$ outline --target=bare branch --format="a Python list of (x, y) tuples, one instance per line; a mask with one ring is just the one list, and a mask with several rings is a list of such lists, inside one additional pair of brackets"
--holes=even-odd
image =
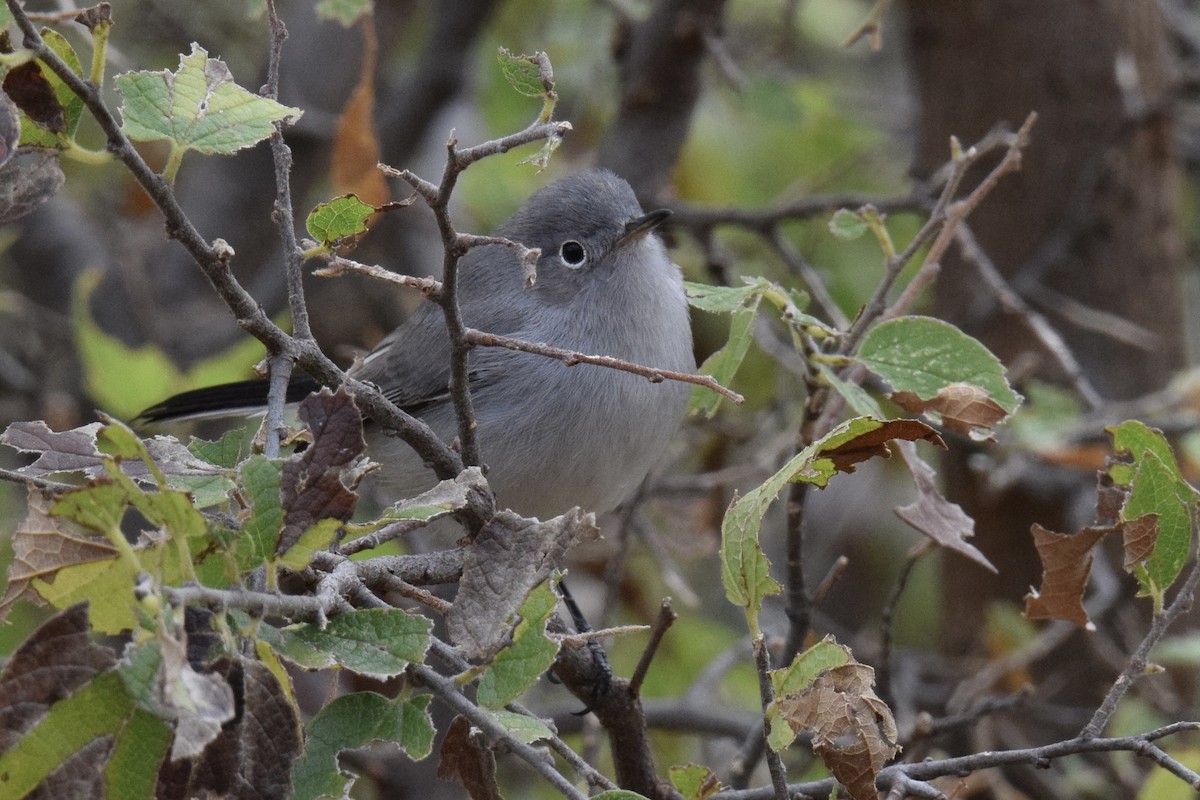
[[(455, 406), (458, 426), (458, 438), (463, 463), (468, 466), (480, 465), (475, 416), (468, 381), (468, 355), (473, 345), (464, 336), (465, 329), (457, 294), (459, 260), (470, 248), (499, 241), (494, 237), (482, 237), (459, 234), (453, 225), (448, 208), (450, 197), (461, 173), (478, 160), (535, 141), (562, 137), (571, 127), (568, 122), (534, 123), (521, 132), (459, 150), (457, 141), (452, 134), (446, 144), (447, 156), (440, 183), (436, 185), (408, 171), (380, 165), (385, 173), (405, 180), (424, 200), (433, 213), (442, 239), (444, 253), (441, 289), (433, 299), (441, 306), (451, 345), (449, 389)], [(530, 251), (524, 250), (525, 262)]]
[(592, 364), (641, 375), (655, 384), (667, 379), (702, 386), (720, 394), (738, 404), (745, 402), (743, 396), (721, 385), (709, 376), (660, 369), (640, 365), (610, 356), (591, 355), (562, 349), (542, 343), (533, 343), (522, 340), (468, 328), (464, 330), (465, 339), (474, 345), (498, 347), (540, 355), (559, 360), (567, 366), (574, 366), (580, 363)]
[(629, 689), (635, 696), (640, 694), (640, 689), (655, 654), (666, 632), (678, 617), (671, 607), (671, 598), (664, 598), (660, 607), (660, 611), (653, 628), (651, 636), (630, 679)]
[(765, 638), (760, 635), (753, 643), (756, 669), (758, 676), (761, 703), (763, 714), (762, 738), (768, 767), (776, 800), (786, 800), (790, 797), (786, 781), (786, 772), (779, 754), (765, 744), (770, 734), (770, 724), (765, 715), (774, 699), (772, 683), (770, 677), (770, 660)]
[[(1127, 666), (1118, 677), (1091, 719), (1080, 733), (1080, 738), (1096, 737), (1102, 732), (1121, 699), (1133, 683), (1146, 672), (1150, 652), (1180, 615), (1191, 608), (1197, 585), (1200, 581), (1200, 557), (1194, 563), (1184, 583), (1168, 607), (1154, 617), (1150, 629), (1129, 659)], [(1191, 532), (1194, 542), (1197, 529), (1197, 511), (1193, 508)]]
[(1071, 380), (1079, 394), (1092, 409), (1100, 408), (1104, 401), (1092, 384), (1064, 340), (1042, 315), (1031, 308), (1007, 283), (964, 221), (956, 229), (955, 236), (963, 258), (973, 264), (1002, 307), (1021, 318)]
[(456, 713), (461, 715), (493, 741), (502, 741), (514, 753), (528, 764), (560, 793), (571, 800), (586, 800), (586, 795), (580, 792), (560, 773), (554, 768), (553, 763), (539, 750), (514, 737), (489, 715), (462, 694), (460, 687), (452, 680), (444, 677), (424, 664), (410, 664), (408, 668), (409, 673)]

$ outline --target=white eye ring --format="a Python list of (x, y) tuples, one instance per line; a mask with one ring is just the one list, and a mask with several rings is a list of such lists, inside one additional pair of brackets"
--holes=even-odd
[(585, 247), (577, 241), (573, 240), (569, 240), (560, 245), (559, 258), (562, 264), (570, 269), (577, 269), (581, 267), (586, 263), (587, 257), (587, 252)]

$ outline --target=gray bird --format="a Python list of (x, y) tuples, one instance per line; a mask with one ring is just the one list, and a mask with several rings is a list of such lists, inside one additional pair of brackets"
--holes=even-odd
[[(695, 368), (687, 306), (680, 272), (653, 231), (670, 213), (664, 210), (644, 213), (628, 183), (609, 171), (591, 170), (566, 177), (540, 190), (493, 233), (541, 251), (535, 284), (526, 288), (524, 271), (513, 249), (494, 244), (473, 249), (460, 261), (459, 302), (467, 327), (590, 354), (611, 356), (660, 369), (689, 372)], [(613, 509), (635, 491), (680, 425), (690, 387), (670, 381), (655, 384), (641, 376), (588, 364), (569, 366), (541, 356), (494, 347), (476, 347), (469, 355), (469, 372), (481, 456), (500, 505), (531, 517), (548, 518), (576, 506), (599, 513)], [(350, 371), (353, 377), (376, 384), (396, 404), (425, 421), (446, 442), (457, 436), (456, 417), (448, 391), (450, 343), (439, 305), (426, 302)], [(435, 484), (434, 476), (406, 443), (368, 429), (369, 455), (382, 465), (377, 481), (398, 496), (410, 496)], [(176, 396), (142, 413), (146, 421), (213, 414), (223, 408), (246, 408), (248, 391), (255, 392), (254, 403), (266, 401), (262, 382), (245, 382)]]

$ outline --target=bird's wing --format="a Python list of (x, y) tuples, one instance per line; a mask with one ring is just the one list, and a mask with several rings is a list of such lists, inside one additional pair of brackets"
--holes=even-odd
[[(389, 399), (406, 410), (419, 411), (420, 406), (447, 398), (450, 370), (450, 343), (442, 309), (436, 302), (426, 301), (404, 323), (384, 338), (351, 372), (352, 377), (376, 384)], [(528, 321), (527, 298), (496, 287), (498, 281), (522, 280), (508, 249), (491, 245), (472, 250), (460, 263), (459, 304), (465, 325), (491, 333), (516, 335)], [(470, 384), (473, 389), (485, 385), (496, 377), (496, 369), (478, 368), (494, 361), (499, 354), (476, 351), (471, 358)], [(498, 304), (496, 298), (503, 296), (513, 298), (509, 304)]]

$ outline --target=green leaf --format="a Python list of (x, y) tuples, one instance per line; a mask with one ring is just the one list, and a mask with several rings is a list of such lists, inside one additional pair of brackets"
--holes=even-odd
[(6, 797), (24, 797), (70, 756), (99, 736), (119, 733), (133, 710), (133, 704), (115, 672), (105, 672), (67, 697), (55, 703), (41, 721), (30, 731), (18, 738), (16, 744), (0, 756), (0, 774), (3, 778), (3, 790)]
[(558, 651), (558, 644), (546, 637), (545, 626), (559, 599), (551, 587), (550, 580), (546, 580), (533, 589), (522, 604), (518, 612), (520, 619), (514, 630), (512, 643), (499, 652), (481, 676), (477, 692), (477, 700), (481, 705), (497, 708), (512, 702), (534, 683), (552, 664)]
[(197, 509), (204, 509), (219, 505), (227, 501), (229, 493), (236, 485), (231, 478), (221, 475), (194, 476), (184, 475), (167, 475), (167, 482), (174, 489), (185, 492), (191, 496), (193, 503)]
[(705, 800), (713, 795), (720, 789), (720, 783), (715, 774), (708, 767), (693, 763), (682, 766), (673, 766), (669, 768), (668, 773), (669, 779), (674, 786), (683, 796), (685, 800)]
[(124, 487), (114, 483), (104, 482), (76, 488), (63, 493), (51, 506), (50, 513), (54, 516), (69, 519), (100, 533), (119, 531), (127, 506), (127, 495)]
[(857, 354), (862, 363), (889, 383), (897, 392), (908, 391), (925, 400), (932, 399), (947, 386), (958, 383), (965, 383), (980, 387), (1009, 414), (1014, 413), (1022, 398), (1008, 385), (1003, 364), (982, 344), (948, 323), (933, 318), (914, 316), (894, 319), (877, 324), (864, 336)]
[(152, 460), (146, 446), (133, 430), (120, 421), (111, 419), (98, 431), (96, 441), (98, 450), (116, 460), (151, 462)]
[(1194, 502), (1200, 498), (1200, 494), (1187, 482), (1176, 460), (1173, 449), (1161, 431), (1150, 427), (1139, 421), (1131, 420), (1105, 428), (1112, 438), (1113, 448), (1116, 453), (1131, 456), (1136, 464), (1149, 452), (1154, 454), (1169, 469), (1179, 494), (1189, 502)]
[(372, 10), (372, 0), (319, 0), (316, 4), (316, 11), (319, 19), (336, 21), (344, 27), (350, 27)]
[(135, 710), (117, 735), (113, 750), (103, 767), (109, 797), (134, 798), (151, 798), (155, 796), (159, 770), (172, 738), (172, 729), (165, 721), (147, 711)]
[(316, 206), (306, 219), (306, 228), (310, 235), (322, 245), (331, 246), (342, 239), (367, 232), (367, 221), (376, 211), (375, 207), (362, 201), (355, 194), (347, 194)]
[[(63, 110), (64, 134), (69, 138), (73, 138), (76, 132), (82, 115), (83, 101), (50, 69), (38, 61), (41, 74), (52, 90), (55, 98)], [(58, 134), (41, 127), (35, 123), (23, 112), (20, 117), (21, 133), (19, 144), (37, 147), (62, 148)], [(43, 27), (41, 34), (44, 41), (77, 75), (82, 75), (82, 68), (77, 55), (68, 41), (56, 31)]]
[(169, 140), (175, 148), (211, 154), (231, 154), (269, 137), (274, 130), (273, 123), (289, 117), (298, 118), (302, 112), (297, 108), (284, 106), (273, 100), (259, 96), (237, 85), (225, 63), (208, 57), (207, 51), (193, 42), (191, 53), (181, 57), (178, 71), (144, 71), (124, 73), (116, 77), (117, 87), (124, 100), (122, 107), (123, 129), (130, 138), (139, 141)]
[(32, 585), (41, 597), (56, 608), (67, 608), (81, 601), (89, 601), (89, 615), (93, 629), (99, 633), (116, 634), (135, 628), (138, 623), (135, 611), (137, 604), (133, 589), (138, 572), (138, 566), (119, 558), (114, 558), (74, 565), (58, 569), (51, 583), (36, 577)]
[(1161, 432), (1136, 421), (1128, 421), (1106, 429), (1112, 437), (1114, 450), (1133, 459), (1132, 470), (1129, 465), (1115, 464), (1108, 472), (1117, 484), (1129, 487), (1129, 494), (1120, 513), (1122, 521), (1130, 521), (1151, 513), (1157, 514), (1159, 531), (1153, 553), (1134, 571), (1142, 585), (1142, 592), (1154, 599), (1156, 611), (1161, 610), (1165, 592), (1179, 575), (1187, 558), (1192, 535), (1192, 513), (1198, 498), (1197, 493), (1184, 478), (1168, 442)]
[(320, 669), (339, 666), (369, 677), (382, 679), (398, 675), (411, 662), (421, 662), (429, 645), (429, 633), (433, 624), (427, 618), (391, 608), (355, 610), (332, 617), (324, 629), (312, 624), (302, 624), (279, 629), (263, 625), (259, 637), (269, 643), (281, 656), (307, 669)]
[(843, 240), (852, 240), (861, 237), (868, 229), (868, 224), (860, 215), (847, 209), (839, 209), (834, 214), (828, 224), (830, 232), (837, 238)]
[(176, 535), (189, 538), (206, 536), (208, 529), (205, 519), (193, 503), (191, 498), (186, 492), (165, 488), (154, 492), (140, 493), (132, 498), (133, 503), (149, 521)]
[(817, 676), (828, 669), (850, 663), (853, 659), (851, 652), (844, 646), (827, 637), (796, 656), (788, 667), (770, 671), (770, 677), (776, 695), (799, 693), (810, 686)]
[(117, 670), (126, 691), (134, 702), (141, 708), (148, 711), (156, 708), (155, 691), (162, 659), (161, 644), (157, 639), (152, 639), (130, 648)]
[(818, 362), (815, 366), (822, 377), (847, 403), (856, 414), (881, 418), (885, 416), (877, 401), (864, 389), (860, 385), (843, 381), (828, 364)]
[(499, 48), (498, 59), (502, 74), (511, 87), (520, 94), (527, 97), (543, 97), (546, 93), (547, 89), (540, 76), (540, 66), (537, 60), (537, 53), (533, 56), (514, 54), (505, 48)]
[(340, 520), (333, 518), (323, 518), (302, 533), (298, 540), (279, 557), (279, 564), (293, 571), (299, 571), (308, 566), (316, 552), (327, 548), (337, 535), (338, 531), (343, 524)]
[(548, 725), (539, 719), (500, 708), (484, 708), (484, 713), (491, 717), (514, 738), (526, 744), (530, 744), (548, 739), (553, 736), (553, 732)]
[(740, 499), (736, 492), (722, 523), (721, 565), (723, 582), (728, 600), (745, 609), (752, 636), (758, 636), (758, 619), (764, 598), (782, 591), (782, 586), (770, 576), (770, 563), (763, 552), (758, 538), (762, 517), (774, 496), (764, 497), (759, 488)]
[(244, 436), (241, 430), (234, 429), (228, 431), (215, 441), (210, 441), (193, 437), (187, 444), (189, 452), (206, 462), (215, 466), (229, 468), (237, 466), (240, 460), (243, 440)]
[(689, 305), (695, 308), (712, 313), (732, 313), (744, 305), (751, 303), (756, 295), (762, 296), (773, 284), (763, 279), (757, 279), (739, 287), (716, 286), (685, 280), (684, 285)]
[(274, 556), (284, 517), (280, 490), (282, 465), (280, 461), (270, 459), (256, 453), (243, 463), (241, 469), (241, 481), (251, 514), (244, 524), (237, 548), (238, 565), (244, 570), (254, 569), (271, 560)]
[(339, 697), (324, 707), (310, 722), (307, 728), (305, 751), (292, 766), (292, 797), (296, 800), (315, 800), (323, 796), (347, 797), (355, 777), (340, 770), (337, 757), (344, 750), (363, 747), (374, 741), (396, 742), (414, 759), (422, 759), (431, 752), (434, 730), (427, 708), (431, 696), (416, 697), (408, 701), (394, 701), (372, 692), (360, 692)]
[(823, 488), (837, 471), (853, 471), (855, 463), (877, 455), (888, 456), (884, 443), (892, 439), (941, 441), (931, 429), (922, 423), (911, 420), (886, 421), (868, 417), (859, 417), (842, 423), (821, 439), (801, 451), (764, 483), (741, 497), (735, 496), (722, 522), (721, 562), (723, 583), (729, 600), (745, 609), (752, 637), (758, 635), (758, 617), (764, 597), (780, 592), (782, 588), (769, 574), (770, 563), (763, 553), (759, 541), (762, 520), (770, 506), (788, 483), (806, 482)]
[[(747, 352), (752, 339), (753, 322), (762, 296), (760, 291), (749, 295), (744, 303), (733, 312), (729, 336), (726, 344), (706, 359), (699, 369), (700, 373), (712, 376), (718, 383), (727, 386), (735, 375)], [(691, 394), (688, 412), (698, 412), (710, 418), (719, 407), (722, 396), (702, 387), (696, 387)]]

